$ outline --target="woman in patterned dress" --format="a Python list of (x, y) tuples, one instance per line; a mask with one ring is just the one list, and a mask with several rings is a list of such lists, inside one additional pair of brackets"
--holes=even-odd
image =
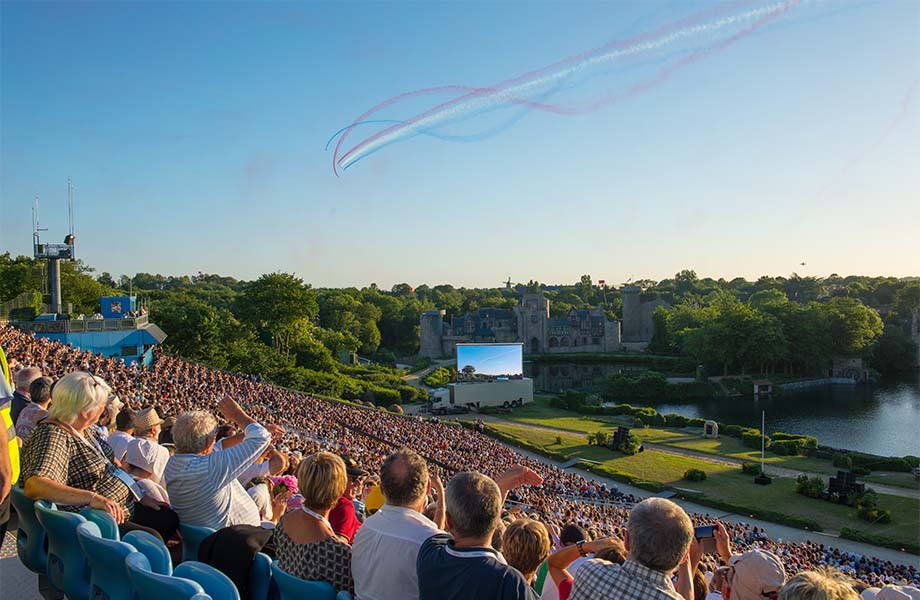
[(344, 462), (340, 457), (328, 452), (320, 452), (304, 458), (297, 472), (298, 488), (304, 499), (302, 509), (289, 511), (278, 524), (274, 534), (274, 543), (276, 547), (276, 558), (282, 570), (301, 579), (325, 581), (333, 585), (336, 590), (346, 590), (354, 594), (354, 584), (351, 573), (351, 545), (334, 533), (328, 521), (328, 515), (343, 493), (347, 484), (347, 476)]
[(111, 389), (104, 380), (87, 372), (75, 371), (59, 379), (52, 388), (52, 401), (48, 417), (34, 428), (22, 450), (22, 472), (20, 482), (28, 499), (55, 502), (59, 509), (75, 512), (86, 506), (106, 511), (113, 516), (123, 533), (135, 529), (145, 529), (166, 539), (178, 528), (178, 518), (168, 507), (157, 502), (138, 488), (131, 477), (116, 465), (111, 447), (97, 436), (93, 426), (106, 409)]

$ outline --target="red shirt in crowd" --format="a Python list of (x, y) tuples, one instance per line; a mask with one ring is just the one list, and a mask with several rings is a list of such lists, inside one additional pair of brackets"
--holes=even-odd
[(361, 525), (355, 514), (354, 504), (350, 498), (342, 496), (336, 505), (329, 514), (329, 522), (334, 532), (347, 537), (349, 545), (353, 543), (354, 536)]

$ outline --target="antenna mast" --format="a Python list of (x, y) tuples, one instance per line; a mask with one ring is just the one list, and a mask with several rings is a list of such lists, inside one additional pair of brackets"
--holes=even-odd
[(68, 197), (69, 219), (69, 233), (72, 237), (74, 233), (74, 206), (73, 189), (72, 181), (70, 177), (68, 177)]

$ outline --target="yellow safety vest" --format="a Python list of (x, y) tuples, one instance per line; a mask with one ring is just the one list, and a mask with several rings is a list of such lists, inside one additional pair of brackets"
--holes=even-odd
[[(7, 430), (8, 444), (8, 449), (12, 470), (12, 484), (17, 483), (20, 472), (19, 447), (18, 440), (11, 414), (11, 398), (8, 398), (0, 407), (0, 417), (2, 417), (2, 426)], [(0, 388), (7, 390), (12, 390), (9, 368), (2, 347), (0, 347), (0, 369), (3, 381), (0, 384)]]

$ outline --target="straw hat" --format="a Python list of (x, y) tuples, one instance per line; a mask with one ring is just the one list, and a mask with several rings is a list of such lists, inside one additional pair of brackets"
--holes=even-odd
[(135, 416), (133, 423), (135, 431), (144, 431), (150, 429), (156, 425), (164, 422), (159, 416), (154, 407), (149, 407), (138, 412)]

